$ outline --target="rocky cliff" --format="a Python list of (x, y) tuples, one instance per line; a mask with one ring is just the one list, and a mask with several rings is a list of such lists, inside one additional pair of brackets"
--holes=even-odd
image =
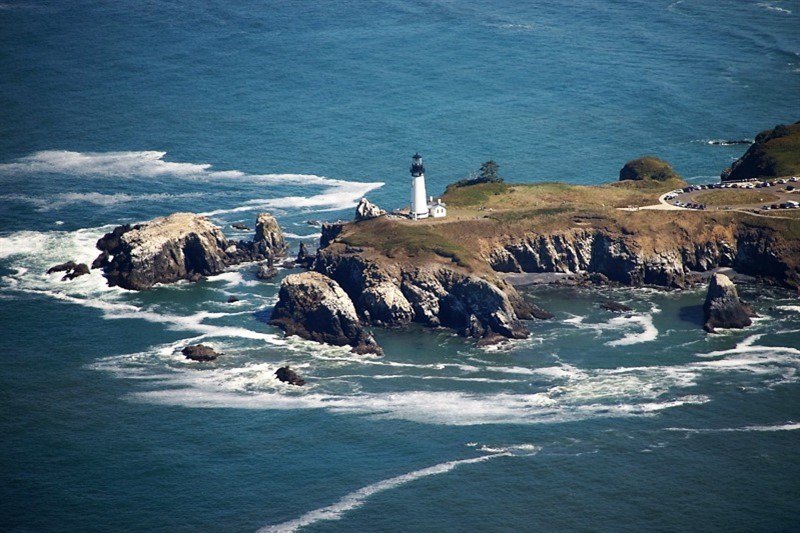
[(462, 335), (485, 341), (499, 340), (503, 338), (525, 338), (529, 332), (521, 319), (529, 319), (536, 315), (545, 318), (546, 313), (523, 301), (514, 288), (502, 281), (485, 279), (465, 272), (461, 269), (437, 261), (394, 261), (342, 243), (334, 243), (319, 251), (313, 267), (316, 271), (338, 282), (351, 298), (359, 315), (364, 322), (379, 326), (402, 326), (414, 322), (434, 327), (443, 326), (453, 329)]
[(492, 247), (486, 257), (493, 269), (502, 272), (523, 272), (600, 273), (612, 281), (631, 286), (651, 285), (677, 288), (691, 282), (693, 273), (706, 271), (719, 267), (731, 267), (741, 273), (776, 281), (792, 286), (800, 285), (800, 270), (796, 261), (800, 256), (800, 244), (766, 223), (754, 224), (743, 221), (734, 224), (714, 223), (711, 218), (693, 227), (688, 223), (673, 222), (670, 227), (642, 230), (610, 227), (574, 228), (538, 233), (531, 232), (519, 238), (506, 239)]
[[(131, 227), (127, 225), (119, 226), (98, 240), (97, 247), (102, 252), (93, 263), (92, 268), (102, 268), (110, 286), (115, 286), (135, 290), (146, 290), (158, 283), (170, 283), (181, 280), (195, 281), (203, 277), (220, 273), (229, 265), (247, 261), (263, 260), (285, 251), (285, 245), (277, 223), (258, 234), (253, 241), (232, 242), (227, 240), (220, 229), (204, 217), (190, 213), (176, 213), (169, 216)], [(264, 214), (258, 216), (260, 221), (274, 220), (271, 216)]]

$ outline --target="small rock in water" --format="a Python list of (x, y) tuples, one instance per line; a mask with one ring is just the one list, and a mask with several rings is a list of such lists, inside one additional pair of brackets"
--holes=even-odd
[(90, 269), (85, 263), (77, 263), (74, 261), (67, 261), (67, 262), (54, 266), (47, 270), (46, 274), (51, 274), (57, 272), (65, 272), (65, 275), (61, 279), (61, 281), (66, 281), (71, 280), (83, 275), (90, 274)]
[(305, 385), (305, 380), (301, 379), (296, 373), (287, 366), (278, 369), (275, 374), (278, 380), (288, 383), (292, 385), (299, 386)]
[(240, 301), (238, 300), (240, 299), (235, 296), (231, 295), (227, 300), (227, 303), (234, 303)]
[(620, 303), (608, 300), (601, 303), (600, 306), (602, 308), (613, 312), (624, 313), (632, 311), (632, 308)]
[(262, 263), (259, 267), (256, 275), (258, 279), (267, 280), (274, 278), (277, 274), (277, 269), (267, 263)]
[(188, 359), (201, 362), (206, 362), (213, 361), (221, 355), (208, 346), (200, 344), (196, 345), (191, 345), (184, 348), (181, 353)]

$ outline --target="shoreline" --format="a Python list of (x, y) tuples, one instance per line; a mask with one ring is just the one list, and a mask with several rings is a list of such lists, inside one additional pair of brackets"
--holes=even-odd
[[(503, 280), (516, 288), (544, 285), (557, 286), (573, 286), (584, 285), (588, 280), (589, 272), (539, 272), (535, 273), (521, 272), (502, 273)], [(730, 267), (719, 267), (705, 271), (688, 271), (687, 276), (695, 277), (698, 282), (708, 282), (713, 275), (717, 273), (724, 274), (737, 283), (758, 283), (758, 278), (738, 272)], [(617, 284), (612, 284), (621, 288), (634, 289), (645, 287), (653, 287), (665, 290), (670, 290), (669, 288), (652, 285), (633, 286)], [(593, 286), (603, 286), (589, 283)]]

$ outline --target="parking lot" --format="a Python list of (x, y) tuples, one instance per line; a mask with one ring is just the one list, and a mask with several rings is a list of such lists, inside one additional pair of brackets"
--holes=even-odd
[(800, 177), (789, 177), (775, 180), (721, 183), (702, 185), (692, 185), (672, 191), (661, 198), (662, 203), (682, 209), (711, 210), (727, 210), (734, 209), (764, 212), (773, 210), (790, 209), (800, 209)]

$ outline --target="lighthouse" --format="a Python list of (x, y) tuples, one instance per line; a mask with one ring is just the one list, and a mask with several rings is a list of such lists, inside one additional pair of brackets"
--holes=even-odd
[(412, 191), (410, 215), (412, 219), (428, 218), (429, 214), (429, 209), (427, 199), (425, 182), (424, 167), (422, 163), (422, 158), (418, 152), (412, 158), (412, 164), (410, 169), (412, 180)]

